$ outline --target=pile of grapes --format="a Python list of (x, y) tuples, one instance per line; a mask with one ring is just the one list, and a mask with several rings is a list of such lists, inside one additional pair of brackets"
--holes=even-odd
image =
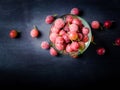
[(74, 8), (70, 11), (72, 12), (69, 14), (64, 15), (60, 17), (55, 20), (53, 16), (47, 16), (45, 21), (46, 21), (47, 24), (51, 24), (52, 23), (50, 30), (49, 36), (50, 42), (50, 46), (49, 44), (49, 43), (44, 41), (45, 42), (41, 43), (41, 47), (44, 49), (48, 49), (50, 47), (50, 54), (53, 56), (55, 56), (59, 54), (57, 53), (62, 54), (69, 55), (74, 58), (78, 57), (81, 54), (87, 49), (91, 41), (92, 34), (91, 36), (91, 30), (87, 22), (82, 18), (78, 16), (79, 12), (80, 11), (76, 8)]
[(67, 54), (73, 57), (78, 57), (79, 54), (82, 54), (89, 45), (91, 40), (91, 31), (89, 26), (86, 21), (76, 15), (70, 14), (66, 14), (68, 15), (64, 15), (61, 17), (56, 19), (52, 25), (50, 30), (50, 34), (49, 36), (52, 47), (60, 53), (63, 54)]

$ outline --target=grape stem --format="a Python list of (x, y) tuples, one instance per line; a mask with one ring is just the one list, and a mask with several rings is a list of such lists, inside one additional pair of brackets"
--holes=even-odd
[(35, 25), (33, 25), (33, 28), (37, 30), (37, 26)]
[(115, 42), (114, 44), (113, 42), (113, 46), (116, 46)]
[(95, 45), (97, 44), (95, 42), (91, 42)]
[(104, 27), (100, 26), (100, 30), (103, 30), (103, 28)]
[(52, 15), (55, 17), (59, 15), (57, 14)]

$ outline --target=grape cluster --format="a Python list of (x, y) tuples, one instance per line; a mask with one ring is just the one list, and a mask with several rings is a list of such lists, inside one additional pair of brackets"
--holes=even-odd
[[(50, 29), (50, 33), (49, 37), (51, 44), (51, 45), (53, 48), (51, 49), (55, 48), (53, 49), (57, 51), (56, 52), (63, 54), (67, 54), (75, 58), (76, 56), (77, 58), (79, 54), (83, 52), (82, 51), (86, 48), (86, 43), (90, 40), (92, 39), (88, 37), (88, 35), (90, 31), (90, 29), (83, 24), (81, 19), (76, 15), (70, 14), (66, 14), (68, 15), (65, 15), (61, 17), (56, 19), (52, 25)], [(52, 51), (54, 50), (50, 50), (50, 53), (52, 53)]]

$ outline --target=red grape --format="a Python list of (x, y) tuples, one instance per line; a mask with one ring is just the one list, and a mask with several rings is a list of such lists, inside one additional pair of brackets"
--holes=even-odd
[(64, 27), (63, 30), (67, 32), (70, 31), (68, 22)]
[(58, 36), (57, 38), (56, 36), (56, 40), (55, 43), (58, 44), (63, 44), (65, 42), (63, 37)]
[(65, 34), (62, 36), (67, 44), (68, 42), (69, 44), (70, 40), (68, 36), (68, 34)]
[(100, 28), (100, 24), (99, 21), (92, 21), (91, 26), (93, 29), (99, 29)]
[(33, 38), (37, 38), (39, 35), (39, 31), (36, 27), (35, 25), (34, 27), (30, 32), (31, 37)]
[(50, 49), (50, 55), (55, 56), (59, 55), (58, 54), (56, 50), (52, 47)]
[(78, 29), (78, 25), (74, 24), (71, 24), (69, 27), (70, 31), (78, 32), (79, 28)]
[(83, 40), (83, 42), (87, 42), (89, 39), (88, 35), (84, 35), (82, 42)]
[(66, 52), (68, 52), (68, 53), (73, 51), (73, 49), (72, 49), (70, 44), (67, 44), (66, 48)]
[(84, 35), (88, 35), (89, 32), (89, 28), (85, 27), (82, 28), (82, 32)]
[(74, 18), (72, 22), (72, 23), (80, 26), (81, 28), (82, 24), (82, 23), (80, 19), (76, 18)]
[(71, 43), (71, 47), (74, 51), (78, 51), (78, 50), (80, 46), (78, 42), (73, 42)]
[(72, 23), (73, 17), (72, 15), (67, 15), (66, 18), (66, 23)]
[(65, 23), (63, 19), (59, 18), (55, 20), (54, 24), (56, 28), (60, 29), (64, 27)]
[(111, 27), (112, 23), (110, 20), (106, 20), (104, 23), (104, 27), (108, 29)]
[(79, 9), (78, 8), (74, 8), (72, 9), (71, 10), (71, 14), (78, 15), (79, 13)]
[(82, 41), (83, 37), (82, 33), (78, 33), (78, 37), (80, 41), (81, 39)]
[(50, 46), (48, 42), (47, 41), (43, 41), (41, 44), (41, 48), (44, 49), (48, 49)]
[(59, 35), (61, 36), (67, 33), (63, 30), (60, 30)]
[(59, 33), (60, 29), (59, 29), (54, 26), (52, 26), (51, 29), (52, 33)]
[(101, 47), (103, 48), (98, 48), (96, 51), (98, 55), (104, 55), (105, 53), (105, 48)]
[(55, 43), (55, 46), (57, 50), (64, 50), (65, 49), (65, 45), (63, 44), (61, 44)]
[(59, 35), (55, 33), (51, 33), (49, 37), (52, 42), (55, 43), (55, 41), (58, 36)]
[(115, 41), (115, 45), (118, 46), (120, 46), (120, 38), (117, 38)]
[(15, 30), (11, 30), (9, 34), (10, 38), (16, 38), (18, 36), (18, 32)]
[(45, 21), (47, 24), (51, 24), (54, 20), (54, 16), (50, 15), (48, 15), (45, 20)]

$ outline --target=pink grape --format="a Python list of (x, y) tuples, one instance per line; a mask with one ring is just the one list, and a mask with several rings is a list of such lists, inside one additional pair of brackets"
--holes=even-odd
[(61, 36), (67, 33), (63, 30), (60, 30), (59, 35)]
[(47, 24), (51, 24), (54, 20), (54, 16), (50, 15), (48, 15), (45, 20), (45, 21)]
[(54, 26), (51, 27), (51, 32), (54, 33), (59, 33), (60, 29), (59, 29)]
[(99, 29), (100, 28), (100, 24), (99, 21), (92, 21), (91, 23), (91, 27), (94, 29)]
[(71, 10), (71, 14), (78, 15), (79, 13), (79, 9), (78, 8), (74, 8)]
[(56, 40), (55, 43), (58, 44), (63, 44), (65, 42), (63, 37), (59, 37), (61, 36), (57, 37), (56, 36)]
[(63, 28), (65, 32), (66, 30), (66, 32), (70, 31), (68, 22), (64, 27), (65, 28)]
[(46, 41), (42, 41), (41, 46), (42, 49), (48, 49), (50, 46), (48, 42)]
[(89, 32), (89, 28), (85, 27), (82, 28), (82, 32), (84, 35), (88, 35)]
[(81, 28), (82, 24), (82, 21), (80, 19), (76, 18), (74, 18), (72, 22), (72, 23), (80, 26)]
[(40, 33), (37, 27), (35, 25), (34, 27), (30, 32), (31, 37), (33, 38), (37, 38), (40, 34)]
[(68, 36), (68, 34), (65, 34), (62, 36), (67, 44), (68, 42), (69, 44), (70, 40)]
[(70, 40), (74, 40), (78, 39), (78, 33), (76, 32), (69, 32), (69, 34), (68, 35)]
[(64, 50), (65, 46), (66, 45), (62, 44), (55, 43), (55, 46), (57, 50)]
[(71, 47), (74, 51), (78, 51), (78, 50), (80, 46), (78, 42), (73, 42), (71, 43)]
[(74, 24), (71, 24), (69, 27), (70, 31), (77, 32), (78, 32), (79, 28), (78, 25)]
[(60, 29), (64, 27), (65, 23), (63, 19), (59, 18), (55, 20), (54, 24), (56, 28)]
[(52, 46), (50, 49), (50, 55), (55, 56), (59, 55), (58, 54), (58, 53)]
[(49, 37), (52, 42), (55, 43), (55, 41), (58, 36), (59, 35), (55, 33), (51, 33)]
[(66, 52), (68, 52), (68, 53), (73, 51), (73, 49), (72, 49), (70, 44), (67, 44), (66, 48)]
[(67, 15), (66, 18), (66, 23), (72, 23), (73, 17), (72, 15)]

